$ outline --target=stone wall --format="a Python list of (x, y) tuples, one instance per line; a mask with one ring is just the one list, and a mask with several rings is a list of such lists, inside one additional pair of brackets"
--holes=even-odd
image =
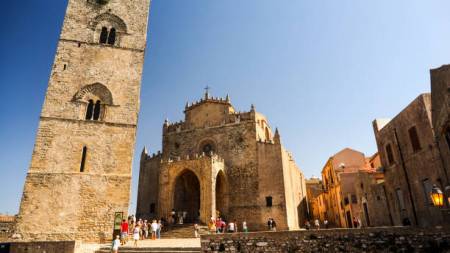
[[(439, 149), (436, 144), (431, 119), (431, 95), (427, 93), (419, 96), (389, 122), (383, 126), (378, 121), (374, 121), (374, 130), (378, 148), (385, 175), (385, 185), (389, 210), (393, 220), (394, 225), (400, 225), (408, 221), (413, 225), (424, 227), (430, 227), (442, 224), (443, 218), (439, 209), (433, 206), (430, 195), (432, 185), (437, 184), (442, 190), (448, 184)], [(419, 146), (414, 148), (411, 133), (415, 127)]]
[[(79, 240), (97, 242), (112, 238), (114, 212), (122, 212), (127, 215), (131, 190), (131, 171), (140, 101), (140, 87), (145, 50), (150, 0), (132, 0), (128, 1), (110, 0), (105, 5), (92, 0), (69, 0), (65, 18), (49, 80), (46, 96), (42, 110), (31, 162), (24, 189), (16, 230), (26, 240)], [(105, 29), (116, 39), (107, 43), (98, 39)]]
[(212, 235), (206, 235), (201, 237), (202, 252), (249, 252), (253, 253), (264, 252), (377, 252), (450, 252), (450, 229), (444, 229), (424, 230), (401, 227), (393, 227), (389, 228), (353, 229), (343, 229), (312, 231), (267, 232)]
[(5, 252), (14, 253), (74, 253), (76, 245), (75, 241), (60, 241), (58, 242), (22, 242), (4, 243), (0, 243), (0, 249), (6, 250), (9, 246), (9, 251)]

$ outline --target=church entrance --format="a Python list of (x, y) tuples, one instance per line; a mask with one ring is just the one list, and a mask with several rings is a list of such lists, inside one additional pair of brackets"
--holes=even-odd
[(193, 172), (189, 170), (185, 170), (178, 176), (175, 182), (174, 197), (174, 208), (177, 213), (177, 217), (183, 216), (183, 223), (191, 223), (198, 222), (199, 217), (200, 203), (200, 183), (197, 177)]
[(218, 216), (224, 218), (224, 219), (228, 218), (226, 217), (228, 210), (227, 186), (224, 172), (220, 171), (217, 176), (216, 181), (216, 187), (215, 191), (216, 197), (215, 195), (216, 201), (216, 209)]

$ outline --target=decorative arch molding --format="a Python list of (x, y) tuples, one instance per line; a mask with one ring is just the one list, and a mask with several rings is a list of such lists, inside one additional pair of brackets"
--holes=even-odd
[(108, 88), (104, 85), (100, 83), (96, 83), (88, 85), (87, 85), (82, 88), (74, 95), (73, 100), (74, 101), (79, 101), (88, 103), (89, 100), (95, 98), (95, 97), (101, 100), (101, 103), (107, 105), (113, 105), (113, 98), (112, 94)]
[(94, 18), (90, 24), (92, 30), (102, 29), (98, 27), (105, 24), (109, 24), (110, 27), (107, 28), (109, 28), (114, 27), (118, 33), (127, 33), (127, 26), (125, 22), (119, 17), (118, 16), (108, 12), (101, 14)]
[(199, 153), (203, 153), (207, 154), (211, 152), (213, 153), (217, 153), (218, 149), (217, 145), (215, 140), (211, 138), (204, 138), (206, 139), (202, 139), (198, 144), (198, 145), (197, 149)]

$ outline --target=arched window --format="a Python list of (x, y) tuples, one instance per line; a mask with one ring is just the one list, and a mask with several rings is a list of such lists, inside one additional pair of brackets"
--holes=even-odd
[(265, 130), (265, 134), (266, 140), (270, 140), (270, 131), (268, 127), (266, 127)]
[(116, 36), (116, 30), (115, 28), (111, 28), (110, 33), (109, 31), (108, 42), (109, 45), (113, 45), (115, 44)]
[(102, 27), (102, 30), (101, 31), (99, 43), (104, 44), (107, 42), (108, 38), (108, 29), (106, 27)]
[(100, 100), (97, 100), (97, 102), (95, 104), (93, 116), (93, 120), (99, 120), (101, 111), (101, 104)]
[(89, 101), (86, 112), (86, 118), (84, 119), (88, 120), (91, 120), (93, 115), (94, 105), (94, 104), (93, 100), (89, 100)]

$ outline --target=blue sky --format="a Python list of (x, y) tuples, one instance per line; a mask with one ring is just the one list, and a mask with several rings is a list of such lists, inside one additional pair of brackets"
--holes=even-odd
[[(253, 102), (257, 110), (267, 115), (272, 126), (279, 128), (284, 145), (293, 152), (297, 162), (307, 176), (318, 175), (328, 157), (345, 147), (351, 147), (371, 155), (376, 149), (371, 123), (376, 117), (392, 117), (422, 92), (429, 92), (429, 69), (450, 63), (450, 2), (442, 0), (381, 0), (375, 1), (335, 0), (152, 0), (148, 45), (142, 86), (141, 107), (133, 172), (132, 210), (136, 201), (139, 156), (145, 144), (151, 153), (161, 148), (161, 127), (165, 117), (175, 122), (184, 118), (182, 112), (186, 102), (200, 98), (206, 85), (211, 86), (213, 96), (225, 96), (228, 92), (237, 110), (246, 111)], [(3, 99), (0, 108), (0, 172), (1, 178), (0, 213), (17, 213), (26, 173), (30, 160), (40, 113), (67, 1), (56, 0), (50, 1), (26, 0), (22, 1), (2, 1), (0, 23), (0, 89)]]

